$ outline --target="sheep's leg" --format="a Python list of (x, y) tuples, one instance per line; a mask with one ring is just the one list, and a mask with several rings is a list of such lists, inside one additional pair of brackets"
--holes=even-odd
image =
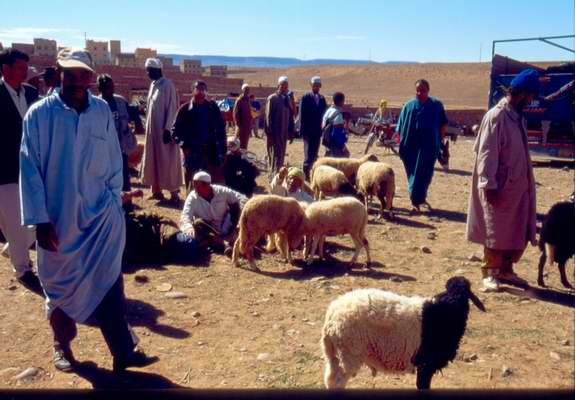
[(278, 242), (277, 245), (281, 250), (282, 256), (285, 262), (291, 263), (291, 257), (289, 245), (286, 234), (283, 232), (276, 233)]
[(267, 237), (267, 244), (265, 249), (267, 253), (271, 253), (277, 249), (277, 247), (275, 241), (274, 234), (268, 234)]
[(310, 235), (306, 235), (304, 241), (304, 247), (303, 256), (304, 260), (306, 260), (311, 250), (311, 242), (312, 240)]
[(232, 262), (232, 266), (235, 267), (239, 267), (240, 265), (239, 261), (240, 243), (240, 238), (238, 238), (235, 242), (234, 247), (233, 245)]
[(393, 207), (393, 195), (394, 195), (393, 191), (388, 188), (386, 195), (386, 204), (388, 211), (389, 215), (389, 219), (393, 219), (394, 218)]
[(318, 245), (319, 239), (319, 235), (313, 235), (312, 240), (311, 248), (311, 252), (312, 253), (308, 254), (308, 258), (306, 259), (306, 263), (307, 265), (311, 265), (313, 262), (313, 258), (316, 253)]
[(369, 267), (371, 263), (371, 259), (370, 254), (369, 244), (368, 240), (364, 236), (362, 240), (363, 246), (365, 248), (366, 252), (367, 262), (366, 266)]
[(319, 256), (322, 261), (324, 258), (324, 245), (326, 236), (324, 235), (322, 235), (319, 242)]
[(545, 248), (541, 254), (538, 267), (538, 277), (537, 282), (539, 286), (544, 287), (545, 287), (543, 275), (543, 273), (547, 257), (546, 255)]
[(573, 288), (569, 282), (568, 282), (565, 271), (566, 261), (564, 261), (558, 263), (559, 273), (560, 271), (561, 282), (564, 287), (571, 289), (573, 289)]
[(384, 219), (384, 212), (386, 204), (386, 201), (384, 196), (378, 195), (378, 198), (380, 202), (380, 214), (379, 219)]
[(355, 251), (350, 262), (352, 265), (355, 264), (359, 255), (360, 249), (363, 247), (362, 242), (362, 241), (358, 239), (355, 235), (351, 235), (353, 241), (355, 246)]
[(254, 271), (259, 271), (259, 269), (256, 264), (255, 261), (253, 250), (255, 243), (249, 243), (246, 247), (246, 257), (249, 263), (251, 269), (256, 270)]
[(548, 265), (551, 267), (555, 261), (555, 258), (556, 246), (553, 245), (548, 243), (545, 243), (545, 248), (548, 259)]
[(430, 389), (430, 386), (433, 375), (435, 371), (429, 368), (423, 367), (418, 367), (417, 370), (417, 374), (416, 383), (417, 389)]

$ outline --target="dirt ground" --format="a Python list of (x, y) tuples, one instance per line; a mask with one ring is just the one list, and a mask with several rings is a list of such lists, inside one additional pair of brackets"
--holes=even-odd
[[(446, 280), (453, 275), (464, 275), (478, 288), (480, 263), (468, 260), (481, 247), (466, 242), (464, 234), (472, 162), (472, 141), (461, 139), (452, 145), (451, 170), (447, 173), (436, 170), (428, 201), (437, 209), (429, 215), (409, 216), (405, 174), (399, 158), (376, 148), (375, 152), (395, 169), (397, 178), (396, 217), (395, 221), (375, 221), (377, 204), (373, 204), (367, 233), (372, 249), (373, 269), (349, 268), (352, 242), (348, 237), (332, 237), (327, 240), (330, 261), (304, 268), (283, 263), (278, 255), (264, 255), (258, 263), (263, 272), (232, 268), (228, 258), (216, 254), (200, 266), (163, 266), (142, 268), (124, 275), (130, 322), (141, 339), (141, 347), (161, 361), (144, 369), (135, 369), (121, 379), (110, 375), (112, 359), (98, 329), (81, 326), (73, 347), (76, 358), (83, 363), (78, 373), (66, 374), (55, 371), (51, 361), (51, 334), (43, 309), (42, 299), (23, 288), (15, 281), (7, 259), (0, 260), (0, 388), (153, 388), (176, 387), (212, 388), (323, 388), (323, 364), (319, 342), (324, 315), (328, 304), (339, 295), (355, 288), (375, 287), (405, 294), (431, 295), (442, 291)], [(573, 388), (575, 384), (574, 334), (575, 328), (575, 295), (560, 286), (558, 270), (546, 270), (548, 288), (519, 289), (508, 287), (500, 294), (479, 294), (489, 312), (484, 314), (472, 307), (467, 329), (455, 361), (433, 378), (432, 386), (436, 388)], [(538, 213), (545, 213), (554, 202), (564, 199), (574, 190), (574, 171), (539, 166), (536, 171)], [(374, 379), (366, 367), (348, 385), (352, 388), (415, 388), (415, 375), (379, 375)], [(535, 286), (539, 251), (530, 246), (515, 270)], [(154, 201), (136, 200), (138, 206), (178, 219), (179, 210), (156, 206)], [(303, 143), (296, 141), (288, 147), (288, 163), (301, 165)], [(171, 291), (185, 293), (186, 298), (170, 298), (157, 287), (165, 282), (172, 285)], [(39, 368), (32, 378), (16, 380), (15, 376), (29, 367)], [(351, 138), (352, 155), (357, 156), (363, 148), (363, 139)], [(249, 147), (263, 157), (263, 139), (253, 139)], [(573, 261), (568, 265), (568, 277), (573, 282)], [(429, 247), (431, 254), (422, 253), (420, 246)], [(266, 186), (263, 175), (259, 184)], [(362, 251), (359, 261), (366, 260)], [(298, 251), (294, 258), (302, 259)]]
[[(278, 77), (285, 74), (289, 77), (290, 89), (294, 91), (298, 99), (309, 90), (309, 79), (316, 74), (322, 77), (322, 91), (330, 103), (332, 94), (337, 91), (346, 93), (346, 103), (356, 106), (377, 106), (381, 98), (385, 98), (390, 106), (400, 106), (414, 95), (414, 81), (424, 78), (430, 82), (431, 94), (441, 100), (447, 109), (483, 109), (487, 108), (491, 62), (482, 63), (432, 63), (393, 64), (343, 65), (319, 65), (301, 66), (282, 69), (268, 68), (253, 68), (235, 71), (230, 77), (244, 78), (247, 83), (254, 85), (276, 86)], [(547, 67), (550, 63), (536, 63), (542, 67)]]

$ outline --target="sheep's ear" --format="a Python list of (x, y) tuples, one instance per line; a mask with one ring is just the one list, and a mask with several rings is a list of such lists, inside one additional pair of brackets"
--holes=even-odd
[(483, 312), (486, 312), (486, 309), (484, 305), (481, 301), (475, 294), (470, 291), (469, 293), (469, 297), (470, 299), (477, 308)]

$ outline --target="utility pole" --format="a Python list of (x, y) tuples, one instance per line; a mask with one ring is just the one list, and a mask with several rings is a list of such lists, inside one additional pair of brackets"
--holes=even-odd
[(480, 43), (479, 58), (479, 63), (481, 63), (482, 59), (482, 43)]

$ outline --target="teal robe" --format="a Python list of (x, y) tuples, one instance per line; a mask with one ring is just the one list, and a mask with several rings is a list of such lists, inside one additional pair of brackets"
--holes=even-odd
[(415, 207), (426, 201), (427, 191), (432, 179), (435, 164), (440, 148), (440, 127), (448, 122), (442, 102), (430, 96), (424, 104), (415, 98), (404, 105), (399, 118), (397, 129), (400, 135), (399, 155), (403, 162), (406, 171), (411, 202)]

